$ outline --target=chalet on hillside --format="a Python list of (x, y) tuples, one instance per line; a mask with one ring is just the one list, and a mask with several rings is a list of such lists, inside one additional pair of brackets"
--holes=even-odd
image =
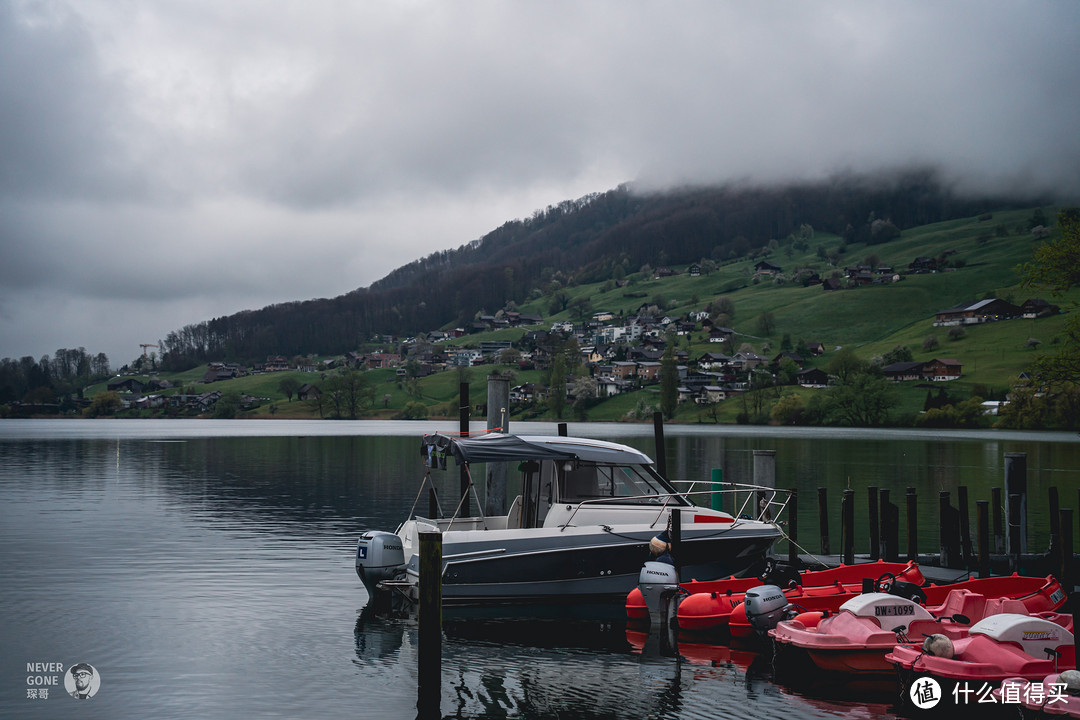
[(289, 368), (288, 360), (283, 356), (268, 356), (265, 364), (263, 368), (265, 372), (276, 372), (287, 371)]
[(958, 379), (961, 376), (962, 364), (958, 361), (954, 359), (943, 359), (935, 358), (925, 363), (923, 369), (924, 377), (929, 380), (934, 381), (946, 381)]
[(955, 359), (941, 358), (935, 358), (927, 361), (894, 363), (881, 368), (884, 376), (897, 382), (922, 380), (938, 382), (958, 379), (961, 375), (962, 364)]
[(1015, 318), (1021, 315), (1021, 309), (1005, 301), (995, 298), (990, 298), (961, 305), (937, 312), (934, 326), (949, 326), (984, 323)]
[(1027, 300), (1021, 305), (1020, 310), (1022, 317), (1026, 319), (1034, 319), (1044, 317), (1048, 317), (1059, 314), (1060, 310), (1059, 306), (1051, 304), (1043, 299), (1036, 298), (1032, 298)]
[(938, 271), (938, 261), (934, 258), (921, 256), (914, 259), (908, 266), (908, 271), (915, 274), (926, 273), (933, 273)]
[(882, 372), (885, 377), (897, 382), (919, 380), (923, 378), (922, 370), (923, 362), (897, 362), (883, 367)]
[(755, 265), (755, 273), (759, 274), (772, 275), (779, 274), (782, 270), (781, 266), (776, 265), (768, 261), (762, 260)]
[(799, 372), (796, 377), (797, 384), (804, 387), (818, 388), (827, 387), (828, 383), (828, 375), (825, 371), (818, 368), (808, 368)]
[(835, 291), (843, 288), (843, 284), (841, 280), (837, 278), (827, 278), (821, 282), (824, 291)]
[(118, 392), (141, 393), (146, 386), (144, 382), (136, 378), (129, 377), (111, 380), (107, 385), (107, 391)]

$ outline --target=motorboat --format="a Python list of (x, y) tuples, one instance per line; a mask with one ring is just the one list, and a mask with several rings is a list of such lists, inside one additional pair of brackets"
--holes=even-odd
[(987, 617), (972, 625), (967, 637), (952, 641), (942, 641), (938, 647), (927, 641), (920, 644), (897, 644), (885, 657), (897, 670), (902, 686), (906, 688), (923, 677), (931, 677), (943, 687), (962, 685), (966, 688), (997, 686), (1007, 678), (1019, 678), (1030, 681), (1041, 681), (1050, 674), (1077, 669), (1073, 633), (1061, 625), (1048, 619), (1022, 614), (1003, 613)]
[[(915, 588), (885, 579), (879, 583), (879, 589), (896, 595), (898, 586), (902, 589), (901, 593), (927, 606), (938, 606), (945, 603), (950, 592), (959, 589), (967, 590), (988, 598), (1011, 598), (1021, 601), (1027, 614), (1051, 613), (1065, 603), (1066, 596), (1059, 582), (1053, 576), (1039, 577), (1014, 575), (983, 578), (973, 578), (957, 583), (942, 585), (929, 585)], [(733, 609), (728, 621), (728, 629), (732, 638), (740, 639), (766, 634), (782, 620), (794, 617), (797, 612), (810, 613), (837, 612), (843, 604), (861, 594), (853, 591), (831, 593), (794, 595), (786, 592), (791, 608), (775, 615), (777, 621), (767, 626), (759, 619), (748, 617), (745, 604)]]
[[(910, 562), (902, 564), (878, 562), (861, 565), (844, 566), (807, 575), (802, 585), (787, 583), (775, 586), (789, 602), (815, 609), (835, 609), (846, 599), (862, 592), (864, 580), (870, 579), (873, 587), (888, 588), (902, 584), (920, 586), (926, 581), (917, 564)], [(680, 629), (698, 632), (734, 632), (730, 625), (731, 617), (742, 612), (747, 592), (764, 584), (760, 579), (749, 587), (738, 590), (719, 587), (692, 593), (680, 602), (677, 616)]]
[[(989, 598), (966, 589), (950, 590), (942, 605), (926, 607), (910, 599), (883, 593), (864, 593), (844, 602), (836, 613), (805, 613), (779, 623), (768, 634), (774, 641), (778, 658), (785, 657), (790, 663), (793, 654), (803, 652), (817, 668), (849, 677), (853, 675), (891, 675), (895, 670), (884, 657), (896, 644), (937, 634), (955, 641), (967, 636), (971, 625), (989, 616), (1004, 613), (1029, 614), (1022, 600), (1008, 598)], [(1070, 616), (1045, 613), (1046, 618), (1068, 627), (1072, 624)]]
[[(798, 571), (785, 563), (775, 563), (769, 560), (762, 574), (756, 577), (731, 577), (714, 580), (691, 580), (680, 583), (681, 591), (687, 598), (697, 596), (695, 602), (705, 606), (692, 613), (687, 613), (687, 621), (703, 629), (710, 629), (712, 624), (705, 619), (714, 615), (717, 623), (722, 623), (723, 609), (729, 610), (741, 602), (746, 591), (763, 584), (773, 584), (790, 589), (797, 588), (828, 588), (831, 592), (839, 584), (859, 589), (864, 579), (880, 581), (899, 575), (921, 585), (924, 580), (913, 563), (886, 562), (882, 560), (823, 569)], [(649, 611), (639, 586), (628, 592), (625, 605), (627, 618), (630, 622), (649, 620)]]
[(426, 472), (421, 494), (433, 468), (445, 468), (450, 457), (467, 472), (470, 492), (476, 494), (474, 478), (477, 464), (506, 463), (508, 488), (520, 489), (505, 515), (459, 516), (463, 502), (450, 518), (415, 515), (416, 505), (395, 532), (367, 531), (358, 540), (355, 569), (371, 597), (399, 594), (415, 597), (420, 580), (419, 546), (422, 533), (441, 533), (442, 556), (442, 600), (444, 605), (531, 604), (622, 601), (636, 584), (652, 538), (678, 527), (676, 557), (682, 572), (691, 577), (714, 578), (759, 571), (771, 546), (783, 534), (774, 520), (784, 508), (773, 487), (733, 486), (744, 497), (764, 498), (764, 505), (754, 504), (757, 517), (738, 516), (694, 504), (694, 484), (684, 493), (658, 474), (647, 454), (628, 446), (600, 440), (561, 436), (520, 436), (493, 432), (475, 437), (455, 437), (441, 433), (423, 437), (422, 450)]

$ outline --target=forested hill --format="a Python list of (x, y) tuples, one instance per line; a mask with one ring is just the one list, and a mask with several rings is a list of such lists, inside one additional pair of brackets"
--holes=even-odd
[(481, 238), (455, 249), (437, 252), (399, 268), (374, 284), (335, 298), (284, 303), (213, 319), (171, 332), (160, 342), (164, 367), (178, 370), (211, 360), (261, 361), (268, 355), (337, 354), (352, 350), (374, 333), (403, 335), (470, 322), (478, 311), (495, 312), (511, 302), (520, 305), (556, 280), (564, 286), (621, 276), (651, 266), (684, 265), (706, 259), (718, 262), (766, 253), (770, 242), (798, 232), (803, 225), (842, 237), (847, 242), (885, 243), (907, 228), (982, 213), (992, 209), (1045, 204), (1039, 198), (962, 196), (948, 190), (931, 170), (876, 177), (847, 175), (816, 183), (769, 186), (736, 185), (641, 194), (625, 186), (539, 210), (530, 219), (510, 221)]

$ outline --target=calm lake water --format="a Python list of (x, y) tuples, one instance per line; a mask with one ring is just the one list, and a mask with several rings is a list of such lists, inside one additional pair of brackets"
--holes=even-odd
[[(0, 605), (0, 718), (126, 717), (412, 718), (416, 716), (416, 627), (410, 621), (370, 618), (362, 611), (368, 598), (352, 567), (356, 537), (365, 529), (392, 529), (409, 512), (420, 482), (418, 438), (425, 432), (456, 429), (456, 424), (292, 421), (0, 421), (0, 558), (4, 567)], [(722, 647), (680, 645), (680, 658), (661, 654), (654, 639), (626, 630), (619, 609), (586, 618), (448, 617), (443, 648), (441, 712), (451, 718), (560, 718), (869, 717), (892, 714), (887, 695), (843, 693), (840, 701), (775, 685), (767, 658)], [(1027, 452), (1032, 551), (1046, 547), (1046, 488), (1058, 486), (1064, 507), (1075, 507), (1080, 486), (1080, 445), (1075, 434), (808, 430), (690, 426), (667, 428), (665, 445), (671, 477), (708, 479), (710, 468), (723, 467), (726, 480), (752, 480), (753, 450), (776, 450), (776, 485), (800, 488), (804, 543), (816, 550), (816, 488), (826, 486), (837, 505), (843, 487), (855, 488), (863, 508), (867, 484), (891, 489), (895, 503), (909, 485), (919, 490), (924, 553), (935, 549), (938, 490), (967, 485), (972, 504), (1003, 484), (1005, 452)], [(28, 668), (29, 663), (92, 664), (101, 675), (97, 696), (78, 703), (64, 691), (64, 673)], [(617, 440), (654, 454), (652, 426), (570, 424), (570, 434)], [(555, 434), (554, 424), (518, 424), (516, 433)], [(445, 482), (447, 497), (458, 480), (452, 471)]]

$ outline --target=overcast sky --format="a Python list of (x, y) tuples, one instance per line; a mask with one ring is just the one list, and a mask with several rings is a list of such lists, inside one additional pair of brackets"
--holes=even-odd
[(1070, 199), (1080, 192), (1080, 1), (779, 2), (505, 1), (74, 0), (70, 2), (0, 0), (0, 357), (40, 356), (62, 347), (107, 353), (115, 368), (180, 326), (276, 302), (335, 296), (371, 283), (398, 266), (437, 250), (457, 247), (537, 208), (631, 182), (650, 188), (676, 183), (819, 178), (844, 169), (867, 170), (933, 162), (966, 187), (1044, 189)]

